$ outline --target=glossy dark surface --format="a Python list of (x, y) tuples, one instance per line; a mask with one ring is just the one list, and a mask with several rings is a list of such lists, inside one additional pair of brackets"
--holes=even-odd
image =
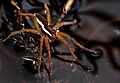
[[(119, 0), (84, 0), (84, 1), (78, 10), (79, 10), (79, 16), (77, 16), (81, 19), (80, 24), (80, 28), (75, 28), (78, 27), (77, 25), (70, 28), (76, 35), (78, 35), (82, 42), (86, 44), (89, 47), (93, 48), (98, 48), (98, 47), (102, 49), (104, 54), (103, 55), (101, 58), (96, 60), (96, 63), (98, 67), (98, 71), (97, 75), (95, 75), (88, 73), (84, 71), (76, 65), (63, 62), (59, 60), (53, 58), (53, 65), (52, 78), (50, 81), (50, 83), (119, 83), (120, 81), (120, 4), (119, 6), (120, 2)], [(8, 46), (6, 46), (1, 43), (0, 44), (0, 82), (3, 83), (48, 83), (48, 81), (47, 77), (48, 76), (39, 78), (35, 77), (26, 71), (23, 67), (19, 58), (20, 55), (18, 53), (14, 52), (14, 50)], [(2, 5), (0, 10), (1, 14), (5, 14), (4, 13), (4, 9), (2, 9)], [(2, 23), (2, 22), (1, 18), (0, 20), (0, 27)], [(90, 62), (84, 57), (88, 64)], [(61, 47), (61, 48), (65, 49), (62, 47)]]

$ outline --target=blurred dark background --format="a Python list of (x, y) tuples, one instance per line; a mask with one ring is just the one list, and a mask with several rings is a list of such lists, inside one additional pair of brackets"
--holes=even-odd
[[(74, 35), (74, 37), (88, 47), (93, 49), (97, 48), (101, 48), (103, 51), (103, 56), (95, 61), (94, 66), (96, 66), (99, 72), (95, 75), (93, 75), (84, 71), (77, 66), (76, 65), (61, 61), (54, 58), (53, 59), (53, 67), (54, 69), (52, 74), (52, 78), (50, 82), (51, 83), (74, 83), (72, 82), (79, 83), (119, 83), (120, 79), (120, 4), (119, 6), (120, 2), (119, 0), (80, 0), (81, 1), (79, 3), (75, 3), (76, 7), (75, 8), (77, 9), (72, 8), (72, 10), (77, 12), (77, 16), (74, 16), (79, 20), (77, 25), (71, 26), (68, 33), (71, 35)], [(18, 59), (19, 54), (14, 51), (14, 50), (0, 42), (0, 79), (1, 83), (47, 83), (48, 79), (44, 77), (39, 78), (35, 77), (27, 72), (23, 67), (19, 58)], [(4, 15), (6, 14), (5, 6), (3, 5), (8, 5), (10, 0), (0, 0), (0, 18)], [(52, 0), (42, 0), (44, 2), (45, 2), (49, 5), (53, 5), (54, 4), (50, 2), (48, 2)], [(2, 25), (3, 21), (4, 20), (0, 19), (0, 28)], [(53, 8), (53, 10), (55, 10), (59, 12), (58, 10)], [(60, 4), (55, 5), (55, 6), (59, 5), (60, 7)], [(74, 15), (75, 14), (70, 12), (70, 13)], [(0, 32), (0, 36), (2, 35)], [(86, 58), (85, 56), (85, 60), (87, 60)], [(80, 1), (78, 0), (76, 0), (76, 1)], [(39, 0), (36, 1), (41, 1)]]

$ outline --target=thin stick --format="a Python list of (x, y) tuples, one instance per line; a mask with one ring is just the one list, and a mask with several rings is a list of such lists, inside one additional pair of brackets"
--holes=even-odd
[(37, 20), (35, 15), (30, 13), (21, 13), (20, 11), (19, 16), (24, 16), (31, 17), (32, 20), (34, 24), (36, 30), (40, 31), (41, 34), (42, 32), (39, 27)]

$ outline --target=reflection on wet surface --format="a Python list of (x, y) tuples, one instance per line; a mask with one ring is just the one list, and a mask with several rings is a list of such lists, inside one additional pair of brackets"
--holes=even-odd
[[(72, 30), (74, 34), (78, 35), (81, 40), (78, 41), (80, 41), (85, 42), (88, 47), (92, 47), (93, 49), (97, 47), (101, 48), (103, 50), (104, 54), (101, 58), (96, 60), (96, 63), (98, 67), (98, 73), (95, 75), (92, 74), (88, 72), (83, 71), (81, 68), (74, 64), (69, 63), (61, 61), (57, 59), (53, 58), (53, 65), (52, 78), (50, 81), (50, 83), (74, 83), (72, 82), (79, 83), (119, 83), (120, 79), (120, 44), (119, 46), (120, 40), (120, 34), (119, 36), (120, 28), (120, 23), (119, 25), (120, 19), (120, 15), (119, 17), (120, 9), (119, 11), (120, 7), (119, 4), (120, 2), (116, 0), (112, 1), (108, 0), (92, 0), (91, 2), (86, 0), (87, 1), (82, 4), (86, 4), (79, 9), (80, 14), (79, 16), (81, 19), (80, 28), (75, 28), (75, 26), (71, 27), (71, 31)], [(3, 83), (47, 83), (48, 81), (47, 77), (43, 77), (39, 78), (35, 77), (27, 72), (26, 71), (23, 67), (17, 53), (14, 53), (14, 50), (0, 43), (0, 81)], [(87, 62), (89, 63), (89, 62), (86, 57), (84, 57)], [(1, 19), (0, 21), (1, 23)]]
[[(100, 82), (109, 83), (119, 83), (120, 79), (120, 72), (119, 72), (115, 70), (111, 67), (107, 57), (106, 56), (106, 52), (103, 57), (97, 61), (97, 63), (99, 71), (96, 75), (93, 75), (89, 73), (85, 72), (79, 67), (74, 64), (71, 64), (60, 61), (56, 59), (53, 59), (53, 67), (52, 78), (50, 82), (53, 83), (74, 83), (72, 82), (81, 83), (102, 83)], [(5, 45), (0, 44), (0, 62), (1, 66), (0, 73), (0, 81), (3, 83), (42, 83), (40, 82), (44, 83), (48, 82), (46, 77), (36, 78), (32, 76), (32, 75), (25, 71), (21, 64), (19, 59), (17, 59), (16, 54), (11, 52), (12, 51), (4, 46)]]

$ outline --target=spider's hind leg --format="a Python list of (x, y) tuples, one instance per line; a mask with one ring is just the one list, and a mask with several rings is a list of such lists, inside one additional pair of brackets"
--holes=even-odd
[[(64, 38), (59, 35), (58, 36), (58, 41), (59, 39), (68, 50), (71, 55), (72, 57), (73, 55), (74, 60), (72, 62), (74, 63), (81, 66), (82, 69), (86, 70), (90, 70), (91, 69), (87, 67), (84, 61), (78, 59), (76, 55), (75, 54), (72, 49), (64, 39)], [(71, 62), (70, 60), (61, 59), (64, 61), (70, 61)]]
[[(44, 36), (41, 36), (39, 43), (39, 44), (38, 57), (38, 70), (40, 70), (40, 68), (42, 61), (42, 53), (43, 55), (42, 51), (43, 53), (43, 48)], [(40, 74), (40, 71), (39, 72)]]
[(46, 36), (45, 41), (45, 45), (47, 49), (47, 55), (48, 53), (47, 57), (48, 63), (48, 67), (51, 72), (52, 68), (52, 64), (51, 55), (51, 51), (50, 44), (48, 36)]
[(60, 36), (62, 36), (62, 37), (67, 39), (71, 41), (72, 43), (73, 41), (73, 45), (74, 44), (80, 48), (80, 49), (84, 51), (89, 52), (95, 55), (98, 55), (98, 52), (95, 51), (87, 48), (82, 45), (79, 43), (73, 38), (65, 33), (61, 32), (59, 32)]

